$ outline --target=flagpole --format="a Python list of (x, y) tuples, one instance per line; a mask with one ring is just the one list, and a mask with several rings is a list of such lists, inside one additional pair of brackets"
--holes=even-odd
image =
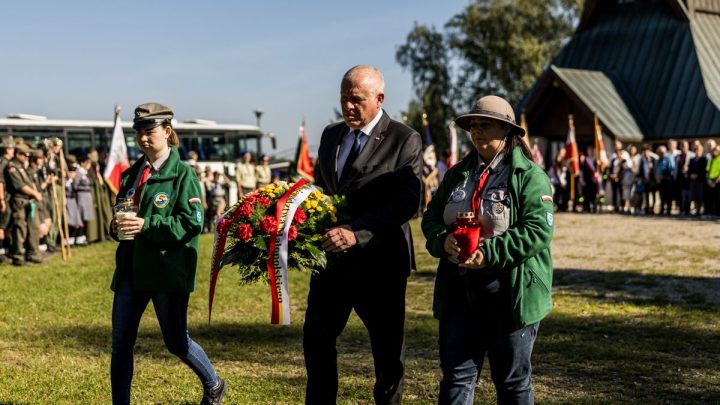
[[(571, 159), (570, 164), (571, 162), (570, 173), (570, 195), (568, 205), (570, 211), (574, 213), (575, 207), (575, 176), (573, 160), (577, 158), (577, 151), (574, 150), (575, 154)], [(571, 113), (569, 116), (569, 125), (570, 131), (574, 134), (574, 123), (573, 116)], [(573, 141), (575, 141), (574, 138), (573, 136)]]

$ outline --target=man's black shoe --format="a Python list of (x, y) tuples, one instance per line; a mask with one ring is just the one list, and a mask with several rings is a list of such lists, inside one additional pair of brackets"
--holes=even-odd
[(11, 259), (7, 256), (3, 254), (1, 255), (0, 256), (0, 264), (8, 264), (12, 262), (12, 259)]
[(35, 257), (29, 257), (28, 259), (27, 257), (27, 262), (38, 264), (43, 263), (43, 259)]
[(15, 266), (22, 266), (26, 264), (26, 262), (24, 260), (14, 259), (13, 258), (12, 263)]
[(209, 389), (205, 389), (204, 394), (200, 405), (220, 405), (226, 393), (227, 387), (227, 383), (223, 380), (219, 378), (219, 382), (216, 387)]

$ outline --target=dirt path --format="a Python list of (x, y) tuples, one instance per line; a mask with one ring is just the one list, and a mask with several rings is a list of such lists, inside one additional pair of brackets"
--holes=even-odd
[(594, 293), (621, 299), (636, 299), (645, 300), (662, 299), (689, 305), (698, 305), (720, 310), (720, 221), (714, 221), (658, 217), (638, 217), (610, 214), (557, 214), (553, 250), (556, 277), (555, 286), (565, 292), (588, 293), (588, 289)]

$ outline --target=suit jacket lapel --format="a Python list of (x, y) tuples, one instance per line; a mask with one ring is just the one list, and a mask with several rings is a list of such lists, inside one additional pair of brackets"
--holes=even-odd
[(332, 154), (332, 158), (325, 162), (326, 166), (326, 173), (329, 173), (331, 178), (332, 190), (335, 191), (339, 189), (337, 174), (337, 160), (339, 152), (342, 142), (344, 134), (349, 131), (349, 127), (345, 124), (338, 126), (336, 131), (334, 135), (334, 141), (331, 148)]

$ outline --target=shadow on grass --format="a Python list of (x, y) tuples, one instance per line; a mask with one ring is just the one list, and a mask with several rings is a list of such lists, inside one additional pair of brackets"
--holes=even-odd
[(688, 403), (693, 402), (701, 403), (711, 400), (720, 401), (720, 387), (715, 382), (720, 374), (720, 348), (717, 344), (720, 339), (720, 331), (699, 329), (671, 325), (662, 313), (638, 320), (619, 315), (582, 317), (552, 314), (541, 323), (540, 333), (533, 356), (533, 363), (537, 376), (549, 377), (551, 384), (563, 384), (552, 389), (576, 389), (587, 393), (615, 391), (614, 398), (633, 402), (643, 399), (653, 398), (664, 401)]
[(720, 311), (720, 278), (679, 276), (645, 274), (635, 271), (607, 271), (588, 269), (555, 269), (553, 285), (554, 289), (571, 294), (588, 296), (597, 299), (611, 301), (628, 301), (638, 305), (650, 304), (655, 305), (672, 305), (690, 309), (703, 309)]

